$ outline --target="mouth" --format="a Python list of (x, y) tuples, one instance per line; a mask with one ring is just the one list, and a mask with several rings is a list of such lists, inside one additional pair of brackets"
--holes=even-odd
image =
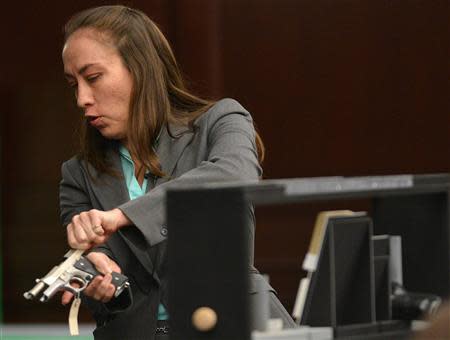
[(102, 121), (100, 116), (96, 116), (98, 117), (88, 117), (88, 121), (90, 125), (96, 128), (100, 128), (102, 125)]

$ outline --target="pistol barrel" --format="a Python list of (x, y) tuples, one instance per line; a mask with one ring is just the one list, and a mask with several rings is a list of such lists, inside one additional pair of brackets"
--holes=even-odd
[(35, 298), (46, 286), (45, 282), (39, 281), (32, 289), (24, 293), (23, 295), (26, 299), (31, 300)]

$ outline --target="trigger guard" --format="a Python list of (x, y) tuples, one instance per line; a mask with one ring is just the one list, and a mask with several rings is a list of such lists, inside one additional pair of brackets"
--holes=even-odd
[[(64, 285), (64, 289), (70, 292), (76, 296), (78, 297), (83, 290), (87, 287), (88, 283), (84, 280), (78, 277), (73, 277), (69, 282)], [(78, 288), (71, 286), (72, 285), (70, 284), (75, 282), (80, 284), (80, 287)]]

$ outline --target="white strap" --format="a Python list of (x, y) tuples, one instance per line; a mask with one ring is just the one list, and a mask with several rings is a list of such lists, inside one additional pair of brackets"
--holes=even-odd
[(68, 318), (70, 334), (73, 336), (79, 335), (78, 318), (79, 306), (80, 308), (81, 303), (81, 299), (79, 298), (74, 298), (73, 302), (72, 302), (69, 314), (69, 320)]

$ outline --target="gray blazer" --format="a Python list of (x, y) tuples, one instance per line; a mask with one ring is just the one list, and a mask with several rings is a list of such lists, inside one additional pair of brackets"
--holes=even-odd
[[(61, 219), (65, 227), (75, 214), (91, 209), (106, 210), (118, 208), (133, 222), (133, 226), (123, 228), (113, 235), (106, 243), (95, 248), (111, 257), (122, 269), (123, 273), (130, 278), (133, 298), (125, 294), (105, 305), (90, 299), (85, 299), (97, 322), (97, 328), (94, 332), (95, 339), (153, 339), (156, 322), (157, 308), (160, 301), (167, 306), (167, 271), (166, 240), (168, 231), (165, 225), (165, 209), (164, 198), (166, 189), (183, 185), (210, 182), (244, 180), (255, 180), (261, 177), (262, 171), (257, 160), (255, 133), (251, 116), (239, 103), (232, 99), (222, 99), (195, 121), (193, 131), (185, 127), (170, 126), (170, 130), (176, 138), (171, 137), (166, 128), (162, 129), (156, 148), (162, 170), (168, 177), (155, 179), (149, 183), (146, 195), (131, 201), (123, 178), (98, 173), (93, 167), (74, 157), (62, 165), (62, 180), (60, 184), (60, 197)], [(250, 235), (249, 242), (249, 265), (251, 294), (255, 289), (254, 281), (260, 277), (253, 265), (254, 219), (253, 208), (249, 206), (248, 211)], [(282, 317), (288, 325), (291, 319), (274, 295), (272, 301), (272, 311), (275, 316)], [(118, 150), (110, 150), (108, 156), (114, 168), (121, 174), (122, 170)], [(267, 283), (267, 290), (273, 290)]]

